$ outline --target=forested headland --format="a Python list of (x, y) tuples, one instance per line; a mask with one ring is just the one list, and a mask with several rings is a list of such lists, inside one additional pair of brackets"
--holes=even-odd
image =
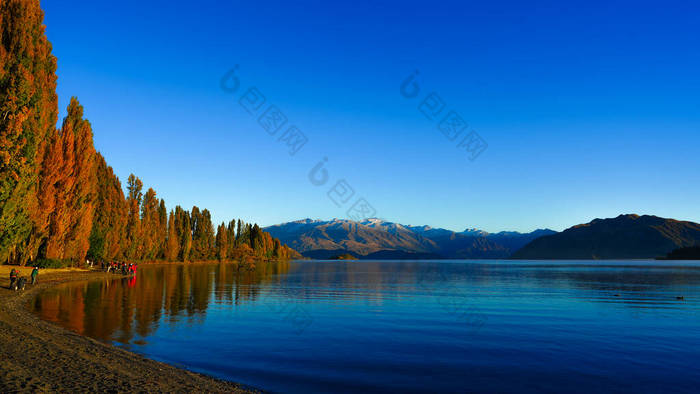
[(296, 252), (272, 237), (256, 224), (246, 223), (239, 219), (213, 226), (210, 211), (193, 206), (189, 211), (178, 206), (168, 211), (164, 200), (151, 188), (145, 191), (141, 180), (133, 174), (128, 177), (125, 192), (119, 179), (93, 144), (93, 129), (76, 97), (71, 99), (66, 116), (58, 128), (58, 100), (56, 90), (56, 74), (57, 60), (52, 54), (52, 47), (45, 34), (42, 11), (38, 0), (1, 0), (0, 5), (0, 263), (24, 265), (41, 260), (71, 261), (125, 259), (131, 261), (154, 260), (177, 261), (228, 260), (248, 257), (284, 259), (297, 256)]

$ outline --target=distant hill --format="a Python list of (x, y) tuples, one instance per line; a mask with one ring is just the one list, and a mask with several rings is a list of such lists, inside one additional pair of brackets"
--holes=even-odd
[(641, 216), (631, 214), (609, 219), (596, 219), (589, 223), (575, 226), (562, 232), (537, 238), (513, 254), (512, 258), (519, 259), (647, 259), (665, 255), (675, 249), (700, 244), (700, 224), (645, 215)]
[(265, 230), (306, 257), (317, 259), (327, 259), (346, 253), (368, 259), (490, 259), (507, 258), (514, 252), (538, 237), (555, 233), (550, 230), (538, 230), (532, 233), (503, 232), (492, 234), (476, 229), (470, 229), (460, 232), (426, 226), (408, 226), (376, 219), (370, 219), (360, 222), (341, 220), (322, 221), (306, 219), (268, 227)]

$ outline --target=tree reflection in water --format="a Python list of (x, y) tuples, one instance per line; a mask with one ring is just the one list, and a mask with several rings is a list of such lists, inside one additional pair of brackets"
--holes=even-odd
[(260, 287), (256, 286), (289, 271), (289, 262), (267, 262), (253, 265), (233, 264), (181, 264), (150, 266), (140, 269), (136, 277), (60, 285), (46, 291), (33, 300), (32, 306), (42, 319), (59, 323), (81, 334), (105, 341), (116, 341), (127, 344), (133, 340), (135, 335), (146, 337), (155, 330), (162, 321), (174, 324), (185, 318), (194, 322), (203, 319), (213, 294), (217, 303), (237, 304), (255, 300), (259, 295)]

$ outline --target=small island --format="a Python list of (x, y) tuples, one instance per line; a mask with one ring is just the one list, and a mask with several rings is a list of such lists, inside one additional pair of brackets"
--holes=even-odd
[(337, 255), (331, 257), (330, 260), (357, 260), (359, 259), (355, 256), (349, 253), (345, 253)]

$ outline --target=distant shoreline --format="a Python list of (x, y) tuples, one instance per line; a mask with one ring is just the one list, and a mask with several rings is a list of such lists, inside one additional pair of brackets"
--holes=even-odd
[[(18, 293), (9, 290), (9, 271), (15, 266), (0, 266), (0, 342), (5, 352), (0, 360), (0, 387), (7, 391), (51, 391), (70, 391), (74, 392), (99, 391), (194, 392), (228, 392), (245, 393), (252, 392), (240, 385), (161, 363), (76, 333), (40, 319), (28, 310), (27, 305), (39, 292), (63, 283), (114, 278), (114, 274), (76, 269), (42, 270), (39, 275), (39, 283), (35, 286), (28, 285), (24, 292)], [(19, 267), (22, 276), (29, 276), (30, 267)]]

